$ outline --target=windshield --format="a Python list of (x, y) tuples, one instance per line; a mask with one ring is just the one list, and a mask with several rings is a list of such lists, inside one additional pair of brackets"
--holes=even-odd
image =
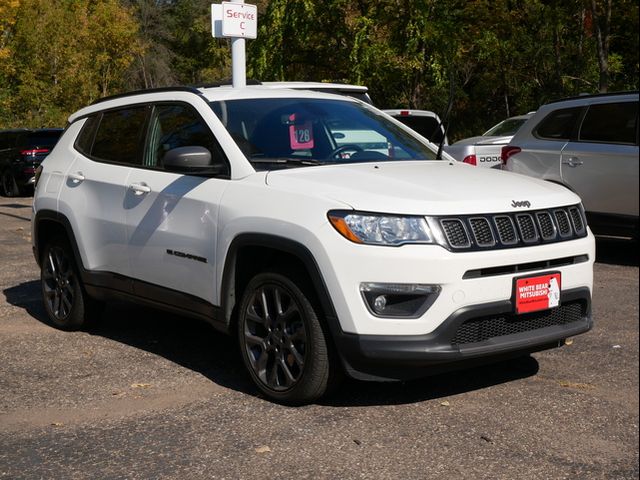
[(521, 126), (526, 122), (527, 118), (522, 118), (518, 119), (512, 118), (503, 121), (493, 127), (484, 134), (484, 136), (505, 136), (514, 135)]
[(377, 161), (434, 160), (437, 154), (426, 145), (374, 110), (361, 104), (348, 101), (317, 99), (271, 98), (211, 102), (211, 106), (249, 161), (256, 165), (277, 163), (294, 166)]

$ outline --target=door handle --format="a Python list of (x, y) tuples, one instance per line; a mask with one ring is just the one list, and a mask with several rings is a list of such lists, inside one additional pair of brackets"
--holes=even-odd
[(562, 162), (562, 163), (571, 167), (576, 167), (582, 165), (583, 165), (583, 161), (576, 157), (570, 156), (572, 157), (568, 157), (567, 161)]
[(72, 173), (68, 175), (68, 177), (72, 182), (74, 184), (79, 184), (85, 180), (85, 177), (82, 172), (75, 172), (77, 173)]
[(134, 183), (129, 186), (129, 189), (133, 191), (134, 195), (139, 196), (147, 194), (151, 192), (151, 188), (145, 184), (143, 183)]

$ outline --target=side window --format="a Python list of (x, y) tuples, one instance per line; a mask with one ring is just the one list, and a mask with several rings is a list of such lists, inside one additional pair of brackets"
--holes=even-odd
[(144, 106), (104, 112), (98, 127), (91, 152), (91, 157), (110, 162), (136, 164), (142, 164), (142, 146), (144, 138), (145, 127), (148, 108)]
[(591, 105), (583, 121), (580, 131), (579, 140), (585, 142), (598, 142), (620, 144), (635, 144), (638, 113), (638, 102), (623, 102), (619, 103), (615, 103)]
[(550, 113), (539, 123), (534, 132), (537, 137), (545, 139), (558, 140), (569, 140), (571, 136), (582, 109), (582, 107), (569, 108), (557, 110)]
[(0, 150), (8, 149), (9, 147), (9, 135), (6, 133), (0, 133)]
[(179, 147), (200, 146), (208, 149), (212, 157), (212, 164), (225, 165), (221, 151), (211, 131), (201, 118), (192, 108), (185, 104), (165, 105), (155, 105), (152, 115), (149, 132), (147, 148), (144, 157), (143, 166), (162, 168), (164, 155), (169, 151)]
[(27, 137), (27, 133), (25, 132), (18, 132), (13, 138), (13, 142), (12, 149), (13, 147), (17, 147), (19, 148), (28, 146)]
[(96, 114), (87, 118), (77, 139), (74, 145), (75, 149), (87, 156), (91, 156), (91, 151), (98, 125), (100, 121), (101, 114)]

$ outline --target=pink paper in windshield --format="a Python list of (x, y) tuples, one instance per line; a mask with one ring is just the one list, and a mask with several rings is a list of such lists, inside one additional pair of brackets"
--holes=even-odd
[(289, 126), (290, 146), (292, 150), (310, 149), (314, 148), (313, 126), (311, 121), (306, 121), (302, 123), (296, 123), (296, 114), (292, 114), (289, 118), (291, 125)]

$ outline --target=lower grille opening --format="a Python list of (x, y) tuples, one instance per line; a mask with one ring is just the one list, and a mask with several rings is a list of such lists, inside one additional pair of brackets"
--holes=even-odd
[(452, 345), (462, 345), (482, 342), (497, 337), (514, 334), (528, 332), (552, 326), (564, 325), (579, 321), (587, 315), (585, 301), (573, 301), (562, 305), (554, 309), (518, 315), (510, 314), (477, 318), (466, 321), (459, 327), (452, 341)]

